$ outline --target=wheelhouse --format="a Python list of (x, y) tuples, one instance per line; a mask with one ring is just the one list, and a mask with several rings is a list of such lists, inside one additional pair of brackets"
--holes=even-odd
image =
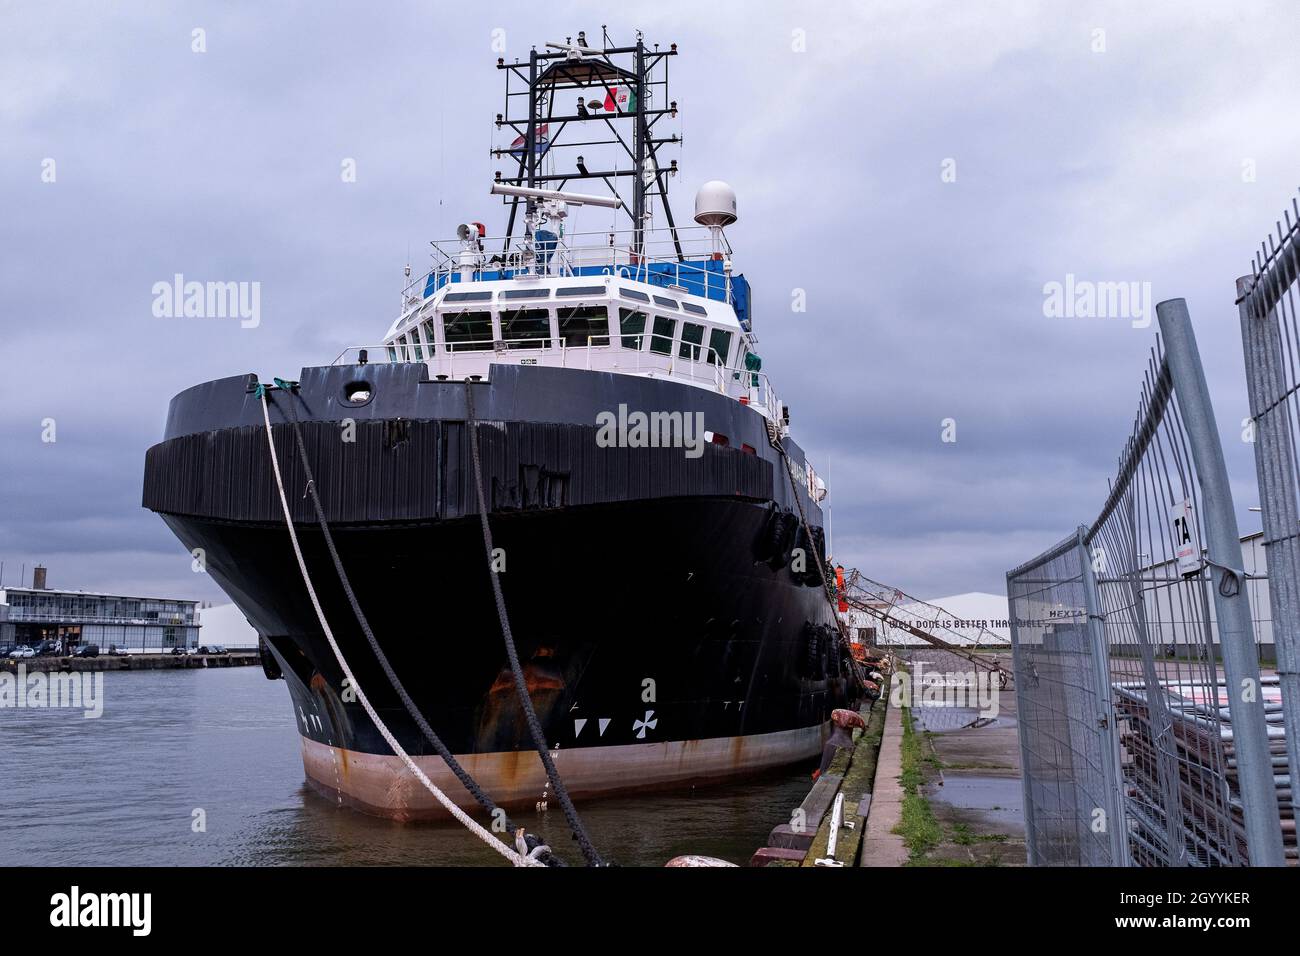
[[(780, 409), (761, 369), (749, 323), (749, 288), (743, 277), (730, 274), (730, 249), (690, 257), (617, 254), (613, 233), (605, 233), (594, 249), (571, 239), (538, 252), (530, 261), (520, 251), (508, 256), (487, 256), (483, 241), (461, 241), (459, 251), (443, 253), (435, 242), (437, 266), (403, 291), (404, 311), (378, 346), (366, 348), (368, 361), (415, 362), (427, 364), (431, 378), (447, 381), (488, 375), (491, 364), (542, 365), (671, 378), (729, 394), (778, 421)], [(361, 346), (345, 351), (336, 362), (357, 362)], [(683, 229), (672, 240), (679, 246)]]

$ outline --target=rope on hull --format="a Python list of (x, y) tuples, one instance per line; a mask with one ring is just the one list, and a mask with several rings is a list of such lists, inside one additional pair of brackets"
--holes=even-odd
[(515, 686), (531, 737), (572, 832), (588, 865), (601, 866), (603, 862), (588, 836), (552, 759), (528, 691), (513, 638), (498, 574), (493, 567), (493, 546), (483, 485), (471, 380), (466, 379), (464, 384), (471, 451), (475, 475), (475, 488), (489, 574), (508, 658)]
[(383, 722), (356, 680), (341, 652), (326, 619), (310, 577), (293, 523), (274, 444), (265, 387), (259, 386), (258, 390), (261, 401), (268, 446), (279, 496), (293, 548), (304, 583), (324, 634), (339, 665), (369, 717), (389, 745), (411, 772), (449, 813), (488, 846), (516, 866), (540, 866), (545, 865), (534, 858), (517, 853), (476, 822), (430, 780), (401, 746)]
[[(287, 404), (299, 457), (307, 482), (307, 490), (312, 500), (322, 534), (345, 594), (372, 651), (390, 683), (413, 721), (469, 794), (493, 817), (501, 813), (507, 832), (521, 836), (531, 850), (543, 845), (537, 837), (523, 832), (462, 767), (450, 750), (434, 731), (405, 688), (378, 642), (356, 597), (336, 547), (325, 516), (307, 454), (298, 414), (291, 396)], [(277, 387), (294, 395), (296, 383), (286, 382), (276, 378)], [(549, 865), (563, 865), (563, 861), (548, 850), (542, 855)]]

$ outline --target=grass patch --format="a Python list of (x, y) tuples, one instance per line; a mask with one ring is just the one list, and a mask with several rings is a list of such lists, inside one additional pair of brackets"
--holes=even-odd
[(910, 708), (902, 707), (901, 712), (903, 735), (901, 746), (901, 768), (900, 782), (904, 792), (899, 822), (892, 832), (902, 837), (913, 863), (922, 861), (927, 853), (943, 839), (943, 833), (928, 803), (918, 792), (926, 779), (925, 766), (932, 764), (932, 758), (928, 757), (922, 736), (914, 730)]
[(921, 796), (914, 794), (905, 794), (901, 807), (900, 821), (894, 829), (894, 833), (902, 837), (905, 845), (908, 849), (911, 863), (923, 860), (926, 854), (938, 844), (942, 838), (942, 831), (934, 817), (928, 803)]

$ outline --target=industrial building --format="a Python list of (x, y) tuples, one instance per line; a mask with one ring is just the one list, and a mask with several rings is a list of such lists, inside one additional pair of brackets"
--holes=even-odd
[(25, 644), (33, 647), (44, 641), (58, 641), (64, 654), (84, 645), (95, 644), (105, 651), (110, 647), (133, 653), (159, 653), (178, 647), (197, 647), (199, 642), (198, 602), (164, 598), (139, 597), (48, 588), (45, 567), (34, 569), (32, 587), (0, 587), (0, 645)]

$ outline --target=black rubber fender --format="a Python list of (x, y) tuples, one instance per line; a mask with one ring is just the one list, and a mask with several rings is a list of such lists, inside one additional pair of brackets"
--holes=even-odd
[(264, 674), (268, 680), (279, 680), (284, 678), (279, 664), (264, 638), (259, 635), (258, 644), (258, 650), (259, 658)]
[(774, 524), (779, 520), (780, 508), (773, 502), (769, 502), (765, 510), (764, 520), (757, 533), (752, 544), (752, 552), (756, 561), (762, 563), (768, 562), (773, 557), (774, 539)]
[(790, 511), (779, 511), (772, 524), (770, 545), (771, 551), (770, 565), (775, 569), (788, 562), (795, 542), (799, 524), (798, 518)]

